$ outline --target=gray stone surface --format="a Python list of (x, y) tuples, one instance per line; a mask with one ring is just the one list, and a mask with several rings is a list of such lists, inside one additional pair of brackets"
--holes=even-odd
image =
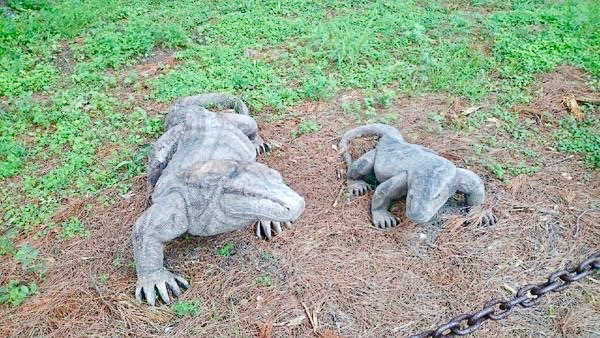
[[(438, 155), (432, 150), (420, 145), (407, 143), (395, 128), (382, 124), (370, 124), (353, 129), (345, 133), (340, 140), (339, 147), (342, 152), (342, 156), (347, 165), (347, 187), (350, 195), (361, 195), (372, 189), (377, 182), (371, 205), (371, 213), (373, 224), (381, 228), (386, 228), (398, 225), (398, 220), (388, 211), (392, 201), (406, 197), (406, 217), (417, 223), (426, 223), (432, 220), (437, 213), (456, 192), (465, 193), (467, 206), (475, 206), (483, 204), (485, 200), (485, 190), (483, 181), (472, 171), (456, 167), (452, 162)], [(361, 136), (379, 136), (377, 146), (353, 162), (348, 151), (348, 143)], [(481, 223), (493, 224), (497, 221), (491, 210), (486, 210)]]
[[(156, 141), (148, 166), (148, 182), (152, 191), (152, 204), (135, 223), (132, 236), (137, 275), (136, 297), (140, 302), (143, 298), (151, 305), (155, 305), (157, 297), (168, 304), (171, 296), (177, 297), (188, 284), (184, 278), (169, 271), (163, 265), (163, 251), (165, 243), (187, 233), (197, 236), (209, 236), (234, 231), (256, 222), (256, 235), (269, 239), (300, 216), (304, 209), (304, 199), (285, 184), (280, 174), (267, 166), (256, 162), (256, 155), (269, 150), (269, 146), (259, 137), (256, 122), (248, 115), (248, 109), (242, 101), (234, 97), (221, 94), (203, 94), (182, 99), (173, 106), (167, 116), (165, 133)], [(229, 112), (212, 112), (207, 109), (229, 109)]]

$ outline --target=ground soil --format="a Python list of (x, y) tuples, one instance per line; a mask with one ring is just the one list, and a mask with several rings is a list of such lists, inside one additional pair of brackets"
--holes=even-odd
[[(45, 278), (38, 281), (39, 293), (17, 308), (0, 307), (0, 336), (143, 336), (262, 337), (402, 337), (434, 327), (459, 314), (476, 310), (491, 298), (511, 297), (518, 286), (543, 280), (554, 270), (579, 261), (599, 248), (600, 228), (597, 224), (600, 184), (598, 173), (585, 168), (579, 156), (570, 157), (543, 145), (533, 145), (545, 162), (542, 171), (530, 177), (516, 177), (509, 183), (500, 183), (484, 168), (462, 160), (474, 155), (472, 146), (495, 130), (492, 121), (483, 132), (465, 135), (451, 128), (433, 129), (429, 116), (433, 113), (447, 114), (457, 107), (457, 98), (442, 94), (400, 98), (385, 113), (398, 114), (396, 125), (408, 140), (427, 145), (463, 167), (467, 166), (485, 178), (489, 205), (500, 218), (494, 226), (465, 225), (461, 216), (453, 216), (436, 227), (413, 224), (403, 216), (401, 202), (394, 210), (403, 222), (390, 230), (379, 230), (370, 225), (368, 210), (371, 194), (350, 200), (342, 193), (343, 183), (337, 172), (343, 168), (335, 143), (342, 132), (358, 124), (341, 108), (343, 101), (361, 96), (351, 91), (326, 102), (307, 103), (292, 109), (298, 116), (272, 121), (259, 118), (263, 136), (277, 147), (259, 160), (279, 171), (290, 185), (306, 198), (306, 209), (299, 221), (270, 242), (257, 239), (252, 228), (209, 238), (186, 238), (172, 242), (166, 250), (167, 267), (189, 278), (191, 285), (181, 299), (202, 301), (200, 316), (178, 318), (166, 307), (151, 308), (134, 302), (135, 277), (129, 238), (133, 224), (146, 207), (145, 177), (139, 177), (131, 193), (123, 196), (112, 193), (116, 203), (109, 206), (86, 200), (63, 201), (64, 208), (55, 216), (57, 220), (74, 215), (81, 217), (93, 233), (89, 239), (57, 240), (54, 229), (44, 238), (20, 238), (34, 243), (44, 255), (48, 270)], [(484, 323), (474, 337), (591, 337), (600, 335), (600, 282), (597, 275), (556, 294), (550, 294), (535, 308), (518, 310), (505, 321)], [(554, 96), (542, 95), (528, 108), (568, 115), (560, 100), (561, 92), (575, 88), (586, 92), (582, 79), (573, 79), (578, 87), (563, 84), (576, 70), (564, 67), (542, 78), (540, 93), (558, 93)], [(292, 137), (302, 118), (321, 121), (321, 129), (315, 133)], [(26, 273), (4, 256), (0, 261), (11, 277)], [(229, 241), (236, 244), (232, 257), (219, 257), (215, 250)], [(270, 276), (274, 284), (268, 288), (254, 282), (260, 276)], [(371, 143), (358, 141), (354, 152), (364, 152)], [(507, 154), (498, 151), (499, 160)]]

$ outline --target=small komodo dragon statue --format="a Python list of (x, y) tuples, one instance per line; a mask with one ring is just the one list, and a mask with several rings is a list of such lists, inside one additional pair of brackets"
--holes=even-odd
[[(184, 98), (171, 108), (166, 119), (166, 132), (156, 141), (148, 166), (148, 183), (151, 190), (152, 204), (135, 223), (132, 235), (135, 262), (138, 279), (135, 294), (138, 301), (146, 300), (151, 306), (155, 305), (157, 296), (165, 303), (169, 303), (169, 289), (176, 298), (189, 284), (184, 278), (169, 271), (163, 265), (163, 251), (165, 243), (187, 233), (197, 236), (209, 236), (233, 231), (256, 222), (256, 232), (259, 237), (271, 238), (272, 234), (282, 232), (282, 225), (288, 225), (300, 216), (305, 206), (304, 199), (284, 183), (280, 173), (262, 164), (256, 163), (256, 154), (268, 151), (270, 147), (258, 135), (256, 122), (250, 117), (247, 106), (238, 98), (222, 94), (211, 93)], [(207, 109), (230, 109), (226, 112), (212, 112)]]
[[(406, 217), (417, 223), (426, 223), (432, 220), (439, 210), (457, 191), (466, 194), (466, 203), (469, 207), (483, 204), (485, 200), (485, 190), (483, 181), (472, 171), (456, 167), (452, 162), (438, 155), (432, 150), (420, 145), (407, 143), (397, 129), (383, 124), (369, 124), (347, 131), (340, 140), (339, 147), (347, 167), (347, 187), (350, 195), (361, 195), (374, 188), (369, 182), (374, 177), (379, 184), (376, 188), (371, 203), (371, 214), (373, 224), (381, 228), (393, 227), (399, 222), (388, 210), (392, 202), (406, 195)], [(377, 146), (353, 162), (348, 150), (349, 142), (361, 136), (379, 136)], [(482, 224), (496, 224), (496, 216), (489, 210), (485, 210), (482, 219)]]

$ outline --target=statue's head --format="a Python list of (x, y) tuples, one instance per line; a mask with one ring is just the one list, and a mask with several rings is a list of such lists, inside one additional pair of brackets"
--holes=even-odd
[(258, 220), (268, 220), (280, 222), (288, 222), (296, 220), (304, 210), (305, 204), (303, 197), (287, 186), (278, 172), (262, 164), (254, 162), (242, 162), (227, 160), (215, 160), (204, 162), (198, 162), (183, 172), (183, 180), (188, 184), (217, 190), (219, 207), (226, 215), (251, 221)]
[(457, 191), (454, 182), (456, 174), (456, 167), (448, 161), (436, 162), (421, 166), (424, 171), (418, 172), (415, 176), (410, 178), (409, 186), (406, 198), (406, 216), (417, 223), (425, 223), (431, 220), (452, 195)]

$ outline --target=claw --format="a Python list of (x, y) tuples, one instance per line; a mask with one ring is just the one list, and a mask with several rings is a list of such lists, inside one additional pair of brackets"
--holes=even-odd
[(157, 288), (159, 293), (160, 298), (162, 299), (165, 304), (169, 304), (170, 303), (170, 299), (169, 297), (167, 288), (165, 283), (164, 282), (157, 284)]
[(136, 300), (139, 302), (143, 301), (142, 300), (142, 287), (136, 287), (135, 294)]
[(261, 221), (257, 221), (256, 224), (256, 233), (257, 237), (260, 237), (258, 238), (263, 239), (262, 233), (261, 230)]
[(144, 292), (146, 300), (150, 306), (155, 306), (156, 296), (154, 285), (148, 285), (144, 286)]
[[(135, 292), (136, 300), (141, 302), (145, 299), (150, 306), (155, 306), (158, 299), (168, 305), (174, 297), (175, 298), (179, 297), (182, 293), (180, 286), (186, 288), (190, 285), (188, 283), (184, 278), (173, 273), (165, 269), (161, 269), (148, 273), (144, 273), (138, 274), (138, 281)], [(173, 298), (171, 298), (169, 294), (169, 289), (172, 292)]]
[(373, 188), (370, 185), (363, 181), (359, 180), (348, 180), (347, 183), (347, 187), (348, 191), (351, 196), (359, 196), (365, 194)]
[(279, 234), (283, 231), (284, 227), (291, 227), (292, 223), (291, 221), (285, 222), (274, 221), (268, 220), (259, 220), (256, 224), (256, 235), (261, 239), (271, 240), (274, 236)]
[(263, 224), (263, 229), (268, 240), (270, 240), (272, 239), (272, 235), (271, 222), (269, 221), (264, 221)]
[(255, 147), (257, 154), (262, 155), (260, 154), (264, 154), (270, 151), (272, 147), (267, 143), (261, 142), (259, 143), (255, 143)]
[(282, 232), (281, 223), (279, 222), (275, 222), (271, 223), (273, 224), (275, 232), (275, 234), (280, 234)]
[(392, 214), (387, 211), (377, 211), (372, 214), (372, 221), (374, 225), (382, 229), (385, 229), (393, 227), (399, 224), (399, 221)]
[(498, 219), (494, 213), (490, 210), (486, 210), (482, 216), (480, 224), (484, 226), (489, 226), (493, 225), (497, 223)]
[(180, 276), (175, 276), (176, 281), (180, 284), (185, 288), (188, 288), (189, 286), (189, 282), (188, 284), (187, 280)]
[(182, 293), (180, 288), (179, 287), (175, 278), (171, 279), (172, 280), (167, 281), (168, 288), (169, 288), (175, 297), (179, 297)]

